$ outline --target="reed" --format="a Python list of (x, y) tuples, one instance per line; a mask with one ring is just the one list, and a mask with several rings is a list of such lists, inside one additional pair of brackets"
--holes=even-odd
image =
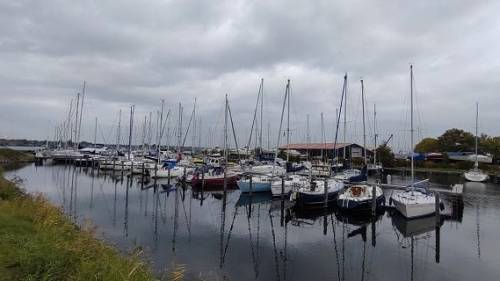
[[(120, 254), (117, 250), (101, 241), (94, 238), (91, 227), (78, 227), (69, 220), (60, 209), (54, 206), (40, 195), (30, 196), (25, 194), (12, 182), (0, 178), (0, 280), (144, 280), (157, 280), (142, 257), (142, 252), (137, 250), (126, 256)], [(183, 271), (172, 274), (173, 280), (182, 280)]]

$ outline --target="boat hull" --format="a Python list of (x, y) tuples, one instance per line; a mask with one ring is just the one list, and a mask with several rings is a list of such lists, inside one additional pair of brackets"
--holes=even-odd
[(425, 217), (431, 215), (435, 213), (435, 203), (413, 204), (405, 204), (401, 202), (396, 199), (392, 198), (392, 202), (394, 205), (397, 211), (406, 218), (411, 219)]
[(464, 176), (467, 181), (476, 182), (483, 182), (488, 180), (489, 178), (489, 176), (487, 174), (474, 172), (469, 171), (464, 173)]
[[(372, 199), (362, 200), (338, 199), (337, 199), (336, 203), (339, 208), (345, 211), (370, 211), (372, 207)], [(382, 195), (376, 198), (376, 207), (377, 209), (384, 205), (385, 205), (385, 196)]]
[[(322, 206), (325, 202), (325, 198), (324, 194), (310, 194), (302, 192), (297, 192), (296, 197), (297, 203), (302, 206)], [(327, 204), (330, 204), (336, 200), (339, 192), (338, 191), (336, 192), (329, 192), (327, 196)]]
[[(200, 187), (203, 185), (203, 181), (204, 181), (205, 187), (223, 187), (224, 185), (224, 177), (210, 178), (206, 178), (203, 180), (199, 178), (193, 177), (191, 181), (191, 185), (196, 187)], [(226, 185), (228, 186), (232, 186), (236, 185), (238, 180), (238, 176), (234, 175), (235, 176), (230, 176), (226, 177)]]
[(250, 185), (248, 180), (241, 180), (237, 182), (238, 187), (241, 191), (241, 192), (245, 193), (256, 192), (270, 192), (271, 190), (271, 182), (266, 182), (262, 183), (258, 182), (252, 182), (252, 189), (250, 189)]

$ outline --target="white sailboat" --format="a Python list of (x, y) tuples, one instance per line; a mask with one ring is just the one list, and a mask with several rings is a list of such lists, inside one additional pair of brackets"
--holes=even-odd
[(413, 136), (414, 132), (413, 121), (413, 68), (410, 64), (410, 94), (411, 96), (410, 101), (411, 107), (410, 111), (411, 119), (411, 180), (410, 187), (406, 190), (401, 192), (396, 192), (391, 195), (391, 201), (395, 206), (396, 210), (401, 213), (405, 217), (410, 219), (413, 218), (422, 217), (436, 213), (435, 212), (435, 197), (434, 193), (429, 192), (424, 188), (416, 188), (414, 181), (414, 141)]
[(487, 180), (488, 180), (489, 176), (483, 172), (478, 168), (478, 103), (476, 103), (476, 121), (475, 142), (475, 158), (474, 167), (470, 170), (464, 173), (464, 177), (469, 181), (476, 182), (483, 182)]

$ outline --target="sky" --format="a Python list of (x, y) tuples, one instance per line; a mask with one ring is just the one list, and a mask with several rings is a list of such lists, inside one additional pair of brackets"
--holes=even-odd
[[(197, 98), (197, 119), (201, 119), (201, 143), (205, 145), (220, 143), (223, 129), (224, 95), (228, 95), (239, 147), (247, 143), (260, 81), (264, 78), (264, 143), (267, 143), (267, 123), (270, 123), (270, 145), (276, 145), (286, 81), (291, 80), (290, 128), (292, 142), (306, 142), (306, 115), (310, 116), (310, 141), (323, 141), (320, 114), (324, 113), (324, 141), (333, 142), (336, 110), (339, 106), (344, 73), (348, 76), (346, 141), (363, 142), (360, 78), (364, 79), (367, 145), (373, 143), (373, 107), (376, 103), (379, 142), (395, 136), (390, 144), (399, 149), (409, 146), (410, 63), (414, 65), (416, 139), (440, 136), (446, 129), (454, 127), (474, 131), (475, 101), (480, 103), (480, 132), (500, 136), (499, 116), (500, 100), (497, 93), (500, 88), (500, 17), (500, 1), (285, 1), (190, 1), (127, 1), (24, 1), (0, 1), (0, 138), (54, 139), (56, 128), (67, 119), (70, 103), (82, 89), (83, 80), (87, 83), (80, 139), (94, 141), (94, 118), (98, 118), (98, 142), (115, 143), (119, 112), (122, 108), (122, 143), (127, 141), (130, 105), (135, 105), (133, 141), (141, 142), (144, 117), (153, 112), (153, 128), (163, 98), (166, 112), (171, 109), (168, 125), (170, 135), (178, 118), (178, 102), (183, 104), (184, 131)], [(343, 124), (340, 124), (339, 141), (344, 139)], [(172, 142), (172, 137), (163, 140)]]

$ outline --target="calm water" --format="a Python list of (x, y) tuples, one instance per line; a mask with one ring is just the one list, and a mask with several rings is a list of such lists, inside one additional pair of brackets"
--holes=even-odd
[[(225, 199), (221, 191), (204, 191), (163, 186), (156, 190), (149, 185), (139, 183), (138, 178), (131, 180), (110, 175), (68, 166), (29, 166), (7, 173), (7, 178), (17, 176), (24, 179), (24, 188), (30, 192), (41, 192), (53, 202), (59, 205), (79, 224), (90, 218), (97, 227), (97, 235), (125, 251), (141, 246), (159, 274), (174, 264), (185, 265), (187, 278), (201, 277), (210, 280), (443, 280), (498, 280), (500, 272), (500, 186), (491, 184), (466, 183), (463, 196), (457, 198), (445, 197), (445, 206), (440, 228), (436, 229), (435, 217), (408, 222), (388, 211), (374, 218), (341, 216), (336, 210), (313, 212), (286, 210), (286, 202), (272, 201), (266, 196), (243, 197), (238, 190), (229, 191)], [(436, 184), (457, 183), (460, 179), (447, 176), (442, 178), (434, 176), (431, 180)]]

